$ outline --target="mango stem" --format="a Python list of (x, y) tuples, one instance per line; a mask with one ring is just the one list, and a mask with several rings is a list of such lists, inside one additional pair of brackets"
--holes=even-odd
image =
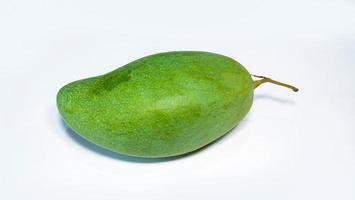
[(274, 80), (270, 78), (263, 76), (253, 75), (252, 73), (252, 76), (258, 78), (262, 78), (259, 80), (255, 80), (254, 83), (254, 89), (258, 87), (260, 85), (264, 83), (271, 83), (281, 86), (288, 88), (294, 91), (295, 92), (299, 91), (299, 89), (291, 85), (287, 84), (277, 81)]

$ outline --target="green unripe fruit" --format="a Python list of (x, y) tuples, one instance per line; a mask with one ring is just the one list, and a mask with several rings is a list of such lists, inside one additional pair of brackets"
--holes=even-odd
[(141, 157), (149, 157), (153, 158), (174, 156), (190, 152), (202, 147), (222, 136), (238, 124), (248, 112), (252, 104), (253, 98), (253, 89), (264, 82), (271, 82), (288, 87), (293, 87), (265, 77), (257, 81), (253, 81), (250, 74), (241, 64), (230, 58), (217, 54), (205, 52), (168, 52), (145, 57), (137, 60), (106, 74), (73, 82), (63, 87), (57, 95), (57, 102), (58, 108), (65, 122), (77, 133), (86, 139), (102, 147), (122, 154)]

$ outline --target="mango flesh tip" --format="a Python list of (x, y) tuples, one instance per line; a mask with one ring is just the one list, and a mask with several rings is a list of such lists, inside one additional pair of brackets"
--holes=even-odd
[(97, 145), (117, 153), (131, 156), (153, 158), (176, 156), (196, 150), (210, 143), (225, 134), (239, 123), (249, 111), (253, 100), (253, 90), (255, 86), (250, 73), (238, 62), (226, 56), (207, 52), (196, 52), (182, 51), (156, 54), (139, 59), (106, 74), (72, 82), (60, 89), (57, 96), (57, 103), (58, 109), (64, 121), (71, 128), (79, 135)]

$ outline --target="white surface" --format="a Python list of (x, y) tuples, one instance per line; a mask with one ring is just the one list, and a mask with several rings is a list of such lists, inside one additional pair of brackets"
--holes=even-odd
[[(355, 63), (355, 2), (351, 0), (249, 1), (193, 1), (189, 0), (169, 1), (113, 1), (64, 0), (52, 1), (19, 1), (1, 0), (0, 5), (0, 136), (0, 200), (15, 199), (87, 199), (163, 199), (270, 199), (274, 200), (295, 199), (355, 199), (355, 92), (354, 85)], [(257, 89), (252, 110), (242, 123), (228, 135), (202, 151), (179, 159), (156, 162), (117, 156), (87, 143), (65, 129), (56, 110), (55, 99), (58, 88), (71, 81), (108, 72), (141, 56), (172, 50), (200, 50), (220, 53), (235, 58), (253, 73), (270, 76), (276, 79), (297, 85), (300, 89), (300, 93), (293, 93), (288, 90), (270, 85), (264, 85)]]

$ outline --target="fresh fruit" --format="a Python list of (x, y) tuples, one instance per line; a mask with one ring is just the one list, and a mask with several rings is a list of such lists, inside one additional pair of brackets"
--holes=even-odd
[(61, 88), (57, 96), (57, 105), (64, 121), (78, 134), (97, 145), (118, 153), (133, 156), (154, 158), (174, 156), (191, 152), (204, 146), (222, 136), (238, 124), (248, 112), (253, 102), (253, 89), (265, 82), (270, 82), (289, 87), (295, 91), (294, 87), (263, 77), (259, 80), (253, 81), (250, 73), (240, 64), (229, 57), (207, 52), (169, 52), (152, 55), (137, 60), (106, 74), (73, 82)]

